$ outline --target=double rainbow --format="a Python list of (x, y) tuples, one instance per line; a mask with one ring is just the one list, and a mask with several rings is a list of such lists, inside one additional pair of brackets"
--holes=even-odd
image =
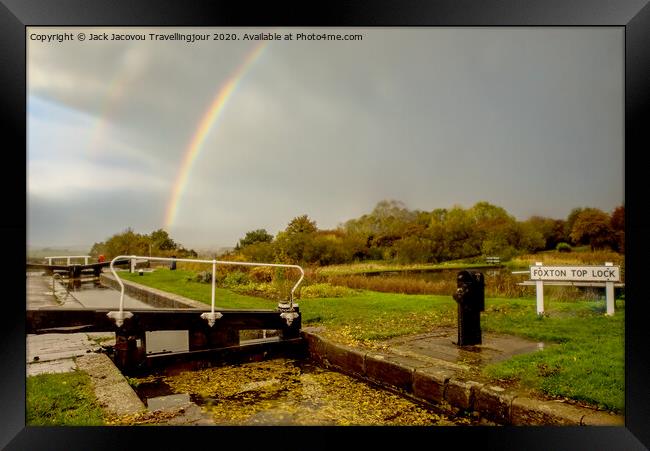
[(187, 185), (188, 177), (194, 164), (198, 157), (208, 136), (217, 123), (232, 95), (246, 74), (265, 49), (269, 41), (262, 41), (251, 50), (243, 61), (223, 84), (218, 91), (210, 106), (203, 116), (195, 132), (186, 149), (176, 178), (172, 189), (172, 193), (167, 205), (164, 221), (164, 227), (168, 230), (174, 223), (182, 196)]

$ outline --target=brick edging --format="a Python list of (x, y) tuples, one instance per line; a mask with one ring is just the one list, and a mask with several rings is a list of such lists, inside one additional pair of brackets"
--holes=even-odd
[(451, 406), (454, 411), (474, 411), (484, 418), (503, 425), (569, 425), (624, 426), (624, 420), (622, 416), (554, 401), (543, 401), (524, 396), (515, 391), (484, 383), (456, 377), (452, 371), (413, 358), (367, 351), (334, 343), (315, 333), (303, 330), (300, 334), (305, 338), (310, 358), (327, 367), (332, 367), (354, 376), (392, 388), (426, 402)]
[[(139, 284), (134, 282), (121, 279), (124, 286), (125, 295), (126, 294), (143, 302), (152, 306), (162, 308), (185, 308), (205, 310), (210, 310), (208, 305), (182, 296)], [(120, 290), (119, 283), (112, 274), (101, 273), (100, 278), (100, 283), (113, 289)]]

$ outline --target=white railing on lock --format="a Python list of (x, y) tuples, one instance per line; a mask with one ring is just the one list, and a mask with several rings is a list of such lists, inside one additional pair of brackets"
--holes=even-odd
[(84, 264), (87, 265), (88, 263), (88, 259), (91, 257), (87, 255), (84, 255), (80, 256), (52, 256), (44, 257), (44, 259), (48, 260), (48, 265), (52, 265), (52, 260), (55, 259), (66, 259), (66, 264), (70, 266), (71, 259), (79, 259), (83, 258), (84, 260)]
[(211, 328), (217, 320), (223, 316), (220, 312), (215, 312), (215, 301), (216, 269), (216, 265), (251, 266), (282, 267), (287, 268), (294, 268), (299, 270), (301, 274), (300, 278), (291, 290), (288, 304), (281, 302), (277, 305), (282, 312), (280, 315), (289, 325), (298, 315), (294, 310), (294, 305), (293, 300), (295, 291), (304, 278), (304, 272), (303, 268), (297, 265), (244, 262), (190, 259), (126, 255), (121, 255), (112, 259), (110, 263), (110, 269), (121, 288), (119, 310), (107, 313), (108, 317), (114, 319), (117, 326), (119, 327), (123, 324), (124, 320), (133, 316), (131, 312), (124, 312), (124, 285), (114, 268), (114, 263), (118, 260), (123, 259), (176, 262), (207, 263), (212, 265), (211, 311), (201, 314), (201, 318), (207, 320)]

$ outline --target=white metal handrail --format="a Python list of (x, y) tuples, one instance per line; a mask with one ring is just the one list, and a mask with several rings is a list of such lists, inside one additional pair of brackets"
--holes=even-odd
[(215, 312), (215, 300), (216, 268), (217, 264), (227, 265), (250, 266), (282, 267), (287, 268), (294, 268), (299, 270), (301, 274), (300, 278), (291, 290), (289, 302), (288, 304), (280, 302), (279, 307), (283, 312), (280, 316), (286, 320), (288, 325), (298, 316), (294, 311), (293, 295), (296, 289), (300, 284), (304, 278), (304, 272), (303, 268), (297, 265), (245, 262), (191, 259), (127, 255), (121, 255), (112, 259), (110, 263), (110, 270), (115, 277), (121, 288), (119, 311), (115, 312), (110, 312), (106, 315), (115, 320), (117, 326), (120, 327), (125, 319), (132, 317), (132, 312), (124, 312), (124, 285), (114, 268), (114, 263), (118, 260), (123, 259), (157, 261), (204, 263), (212, 264), (212, 281), (211, 304), (211, 312), (201, 314), (201, 317), (207, 320), (210, 326), (214, 325), (215, 321), (223, 316), (220, 312)]
[(43, 258), (47, 260), (48, 260), (48, 265), (52, 265), (52, 260), (55, 259), (66, 259), (66, 264), (70, 266), (70, 260), (74, 258), (83, 258), (84, 260), (84, 264), (87, 265), (88, 263), (88, 259), (91, 257), (88, 255), (83, 255), (79, 256), (48, 256)]

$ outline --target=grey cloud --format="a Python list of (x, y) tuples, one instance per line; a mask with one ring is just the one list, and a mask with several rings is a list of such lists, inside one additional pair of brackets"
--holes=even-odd
[[(533, 213), (563, 218), (575, 206), (590, 205), (609, 210), (622, 202), (623, 116), (622, 30), (609, 28), (593, 29), (364, 29), (363, 42), (272, 42), (242, 80), (196, 161), (180, 205), (175, 235), (229, 246), (247, 230), (263, 226), (275, 233), (295, 215), (308, 213), (324, 228), (369, 211), (382, 198), (399, 198), (412, 208), (430, 209), (485, 200), (501, 205), (521, 219)], [(53, 74), (51, 84), (46, 79), (34, 93), (96, 115), (109, 109), (118, 139), (138, 153), (139, 162), (124, 161), (137, 170), (167, 178), (170, 189), (153, 194), (140, 222), (149, 224), (162, 217), (181, 158), (199, 122), (218, 90), (255, 44), (211, 42), (193, 46), (180, 43), (105, 44), (91, 52), (87, 46), (36, 48), (30, 52), (30, 71)], [(111, 100), (103, 97), (123, 69), (123, 90)], [(81, 88), (72, 90), (66, 76)]]

